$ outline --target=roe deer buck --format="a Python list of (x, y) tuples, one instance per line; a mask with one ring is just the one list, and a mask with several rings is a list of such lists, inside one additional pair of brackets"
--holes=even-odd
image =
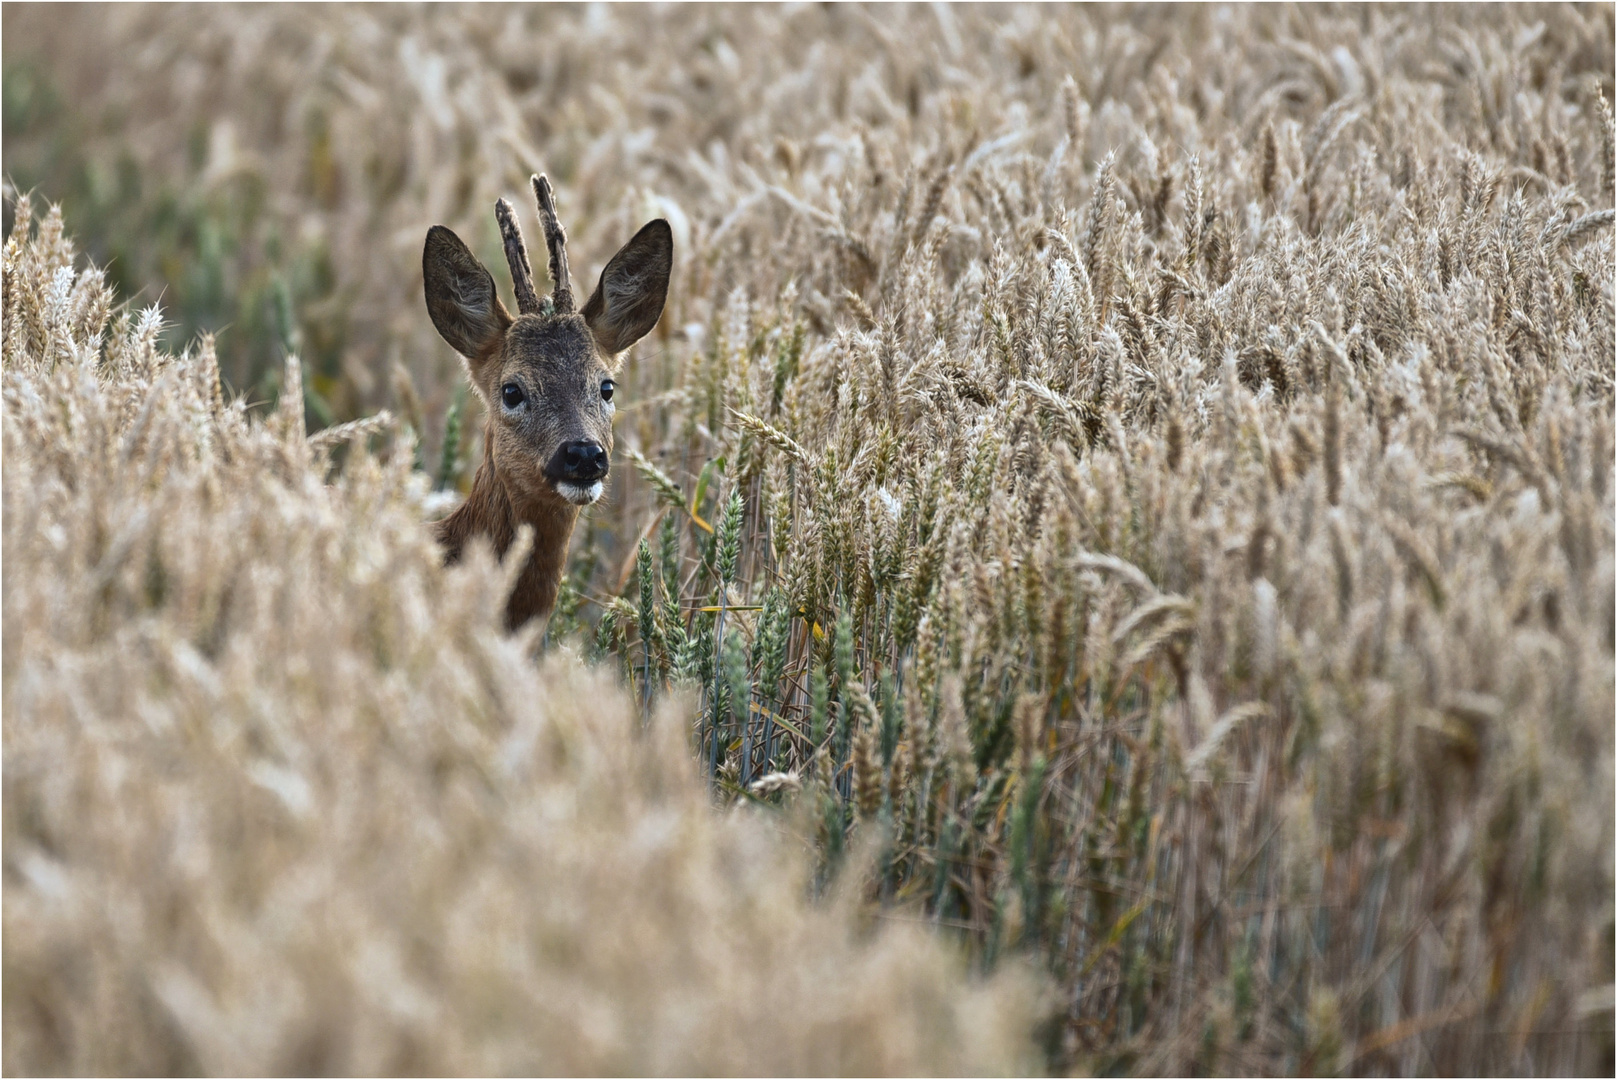
[(601, 497), (612, 445), (613, 381), (623, 351), (653, 328), (663, 311), (672, 263), (672, 232), (664, 219), (650, 221), (611, 258), (583, 310), (575, 312), (562, 229), (547, 178), (535, 174), (532, 183), (548, 249), (553, 294), (542, 301), (536, 294), (524, 241), (509, 202), (501, 198), (495, 206), (519, 312), (513, 319), (497, 296), (492, 276), (453, 232), (440, 224), (427, 231), (423, 259), (425, 303), (438, 333), (467, 361), (470, 378), (486, 409), (483, 459), (466, 502), (434, 527), (450, 563), (458, 559), (471, 536), (486, 534), (502, 560), (524, 522), (534, 527), (533, 549), (506, 603), (506, 625), (513, 630), (535, 616), (546, 618), (554, 606), (570, 539), (580, 509)]

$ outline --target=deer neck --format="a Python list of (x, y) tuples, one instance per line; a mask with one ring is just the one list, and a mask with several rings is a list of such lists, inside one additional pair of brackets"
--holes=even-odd
[(498, 557), (503, 560), (521, 525), (528, 524), (534, 529), (533, 546), (508, 599), (505, 616), (507, 629), (515, 629), (533, 618), (547, 619), (555, 605), (572, 532), (580, 510), (559, 496), (552, 499), (521, 498), (504, 482), (494, 461), (492, 434), (485, 429), (485, 451), (468, 497), (456, 511), (436, 525), (437, 538), (446, 550), (446, 562), (454, 564), (474, 535), (488, 536)]

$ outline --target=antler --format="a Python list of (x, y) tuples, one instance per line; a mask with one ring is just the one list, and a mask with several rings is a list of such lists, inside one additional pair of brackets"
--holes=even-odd
[[(568, 314), (574, 311), (565, 247), (566, 237), (555, 210), (553, 193), (547, 178), (542, 173), (532, 176), (532, 184), (538, 205), (540, 219), (549, 252), (549, 271), (553, 286), (551, 307), (555, 314)], [(521, 231), (510, 203), (502, 197), (496, 202), (496, 214), (513, 283), (513, 288), (520, 314), (540, 314), (543, 308), (534, 286), (531, 267)]]
[(496, 213), (511, 274), (514, 292), (520, 314), (538, 314), (542, 310), (532, 279), (532, 272), (521, 231), (510, 203), (502, 197), (496, 202)]
[(552, 190), (547, 177), (542, 174), (535, 174), (531, 179), (549, 252), (549, 271), (553, 286), (553, 304), (556, 314), (566, 314), (574, 311), (574, 304), (570, 284), (565, 246), (566, 236), (556, 214)]

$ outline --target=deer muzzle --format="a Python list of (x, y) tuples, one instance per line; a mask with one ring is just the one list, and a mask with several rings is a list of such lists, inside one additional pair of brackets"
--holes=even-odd
[(592, 440), (580, 440), (563, 444), (553, 456), (545, 471), (558, 493), (577, 505), (588, 505), (598, 499), (603, 489), (602, 481), (609, 471), (609, 455), (599, 443)]

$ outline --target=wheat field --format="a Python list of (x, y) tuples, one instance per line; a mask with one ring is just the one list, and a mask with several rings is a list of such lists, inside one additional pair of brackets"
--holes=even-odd
[[(4, 8), (4, 1043), (5, 1072), (1564, 1074), (1613, 1070), (1616, 633), (1613, 5), (1464, 7), (40, 7)], [(548, 625), (502, 636), (496, 613), (512, 572), (484, 552), (446, 571), (424, 525), (456, 504), (477, 464), (481, 407), (422, 306), (419, 245), (430, 224), (454, 227), (509, 290), (492, 204), (550, 175), (582, 288), (645, 219), (669, 219), (677, 253), (667, 311), (622, 373), (610, 492), (578, 525), (562, 599)]]

